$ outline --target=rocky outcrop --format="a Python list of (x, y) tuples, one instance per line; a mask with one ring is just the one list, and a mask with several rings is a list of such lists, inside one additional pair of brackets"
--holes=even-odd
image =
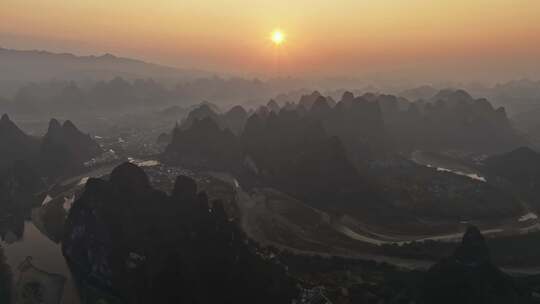
[(41, 179), (34, 167), (25, 161), (15, 161), (4, 170), (0, 171), (0, 217), (9, 215), (18, 216), (22, 216), (27, 213), (35, 202), (34, 193), (43, 186)]
[[(361, 98), (355, 98), (351, 92), (345, 92), (341, 100), (337, 103), (330, 97), (324, 97), (317, 90), (309, 94), (302, 95), (298, 104), (287, 102), (281, 109), (273, 99), (265, 106), (260, 106), (255, 112), (257, 120), (266, 121), (274, 117), (290, 116), (292, 112), (299, 117), (305, 117), (320, 123), (327, 136), (334, 136), (338, 137), (345, 149), (349, 158), (356, 164), (378, 157), (382, 157), (391, 150), (391, 142), (386, 131), (381, 110), (377, 102)], [(245, 127), (244, 133), (250, 131)]]
[(29, 211), (34, 198), (33, 194), (41, 186), (41, 181), (34, 164), (35, 159), (38, 154), (38, 149), (39, 141), (27, 135), (12, 122), (8, 116), (4, 114), (0, 119), (0, 218), (5, 217), (0, 226), (0, 232), (2, 239), (7, 231), (15, 232), (19, 229), (11, 229), (13, 222), (11, 219), (20, 218), (22, 227), (22, 218)]
[(193, 167), (201, 168), (224, 169), (230, 169), (237, 165), (241, 160), (241, 148), (238, 138), (228, 129), (221, 129), (215, 121), (208, 117), (203, 119), (194, 121), (190, 128), (184, 129), (178, 128), (173, 131), (172, 140), (163, 154), (164, 160), (170, 163), (181, 164)]
[(277, 115), (271, 113), (267, 119), (254, 115), (248, 119), (245, 130), (241, 138), (245, 154), (257, 168), (257, 178), (269, 185), (287, 193), (308, 203), (328, 210), (333, 208), (340, 209), (346, 205), (356, 210), (363, 207), (362, 204), (353, 205), (354, 197), (358, 203), (358, 197), (373, 198), (371, 191), (367, 191), (367, 184), (347, 155), (345, 148), (338, 137), (328, 135), (320, 121), (309, 117), (302, 117), (295, 111), (287, 111), (283, 110)]
[(46, 176), (59, 176), (78, 169), (82, 167), (84, 162), (103, 152), (100, 146), (87, 134), (82, 133), (71, 121), (67, 120), (61, 125), (56, 119), (52, 119), (49, 124), (48, 130), (42, 140), (40, 151), (40, 162)]
[(272, 112), (277, 113), (280, 111), (280, 107), (277, 102), (273, 99), (272, 99), (267, 103), (266, 107)]
[(227, 127), (234, 133), (237, 135), (241, 134), (243, 130), (248, 117), (247, 111), (241, 106), (235, 106), (222, 115), (222, 120)]
[(185, 176), (178, 176), (171, 196), (153, 189), (145, 173), (133, 164), (125, 163), (114, 169), (109, 181), (90, 178), (82, 195), (73, 205), (67, 218), (62, 251), (77, 278), (102, 290), (108, 290), (130, 303), (288, 303), (297, 293), (294, 283), (279, 265), (258, 255), (256, 246), (248, 241), (235, 223), (230, 221), (220, 201), (209, 201), (204, 192), (198, 192), (195, 181)]
[(444, 259), (430, 268), (426, 275), (423, 290), (423, 298), (421, 303), (502, 303), (530, 303), (530, 294), (522, 288), (509, 276), (498, 269), (491, 261), (488, 248), (485, 241), (477, 227), (469, 227), (464, 235), (462, 243), (451, 257)]
[[(381, 156), (392, 150), (391, 143), (383, 118), (379, 103), (356, 97), (350, 107), (337, 105), (335, 106), (340, 112), (334, 119), (335, 133), (344, 138), (345, 145), (349, 146), (349, 150), (356, 154), (356, 158), (360, 157), (377, 158), (375, 154)], [(334, 132), (329, 131), (332, 135)], [(365, 149), (369, 150), (364, 153)], [(339, 119), (340, 116), (344, 118)]]
[(302, 95), (298, 103), (298, 107), (302, 107), (307, 110), (311, 109), (312, 106), (319, 97), (323, 97), (322, 96), (318, 91), (315, 91), (310, 94)]
[[(482, 126), (467, 126), (475, 130), (468, 132), (455, 132), (449, 129), (450, 125), (457, 126), (457, 111), (427, 103), (411, 103), (397, 96), (368, 93), (358, 97), (347, 91), (336, 105), (332, 106), (326, 97), (316, 92), (304, 96), (302, 104), (285, 106), (277, 113), (266, 106), (261, 107), (247, 119), (240, 137), (224, 130), (210, 120), (199, 126), (179, 131), (164, 155), (165, 162), (212, 170), (223, 169), (234, 174), (245, 187), (265, 185), (274, 187), (311, 205), (334, 213), (360, 216), (371, 213), (400, 216), (400, 222), (418, 217), (434, 220), (466, 220), (470, 218), (500, 219), (523, 212), (516, 195), (489, 183), (479, 184), (472, 180), (413, 165), (396, 153), (401, 149), (409, 150), (418, 147), (453, 147), (457, 150), (470, 150), (479, 142), (464, 140), (468, 136), (487, 136)], [(490, 113), (494, 111), (488, 102), (474, 99), (464, 91), (445, 91), (438, 95), (437, 103), (476, 108)], [(449, 114), (448, 126), (443, 123), (444, 119), (432, 120), (425, 118), (438, 111)], [(398, 226), (397, 221), (389, 219), (385, 224)], [(430, 124), (443, 126), (429, 128)], [(353, 202), (370, 201), (365, 204)]]
[(350, 92), (344, 92), (341, 99), (335, 106), (326, 98), (316, 91), (308, 95), (303, 95), (296, 109), (299, 114), (321, 119), (328, 134), (339, 137), (353, 160), (357, 162), (363, 159), (379, 158), (397, 150), (408, 151), (416, 149), (435, 150), (455, 150), (480, 153), (492, 153), (510, 150), (526, 143), (526, 139), (515, 131), (503, 107), (495, 108), (487, 99), (476, 99), (464, 90), (444, 89), (433, 95), (426, 101), (419, 100), (412, 102), (404, 98), (392, 95), (369, 93), (356, 97)]
[(190, 128), (196, 120), (202, 120), (208, 118), (215, 122), (221, 130), (228, 129), (237, 135), (241, 134), (248, 117), (247, 111), (241, 106), (235, 106), (225, 113), (220, 113), (208, 104), (202, 104), (199, 106), (194, 108), (182, 122), (180, 126), (181, 130), (186, 130)]
[[(265, 114), (255, 113), (247, 119), (242, 135), (238, 137), (227, 130), (222, 130), (209, 118), (194, 123), (191, 128), (184, 130), (177, 129), (170, 144), (163, 155), (164, 162), (195, 168), (227, 171), (233, 173), (246, 186), (262, 184), (274, 187), (303, 200), (312, 205), (343, 210), (342, 206), (349, 205), (356, 210), (363, 205), (355, 204), (362, 195), (373, 200), (373, 192), (367, 190), (368, 186), (356, 167), (350, 160), (339, 137), (328, 135), (319, 118), (303, 116), (296, 111), (282, 109), (279, 113), (269, 112)], [(311, 112), (321, 108), (321, 115), (325, 115), (327, 111), (332, 111), (322, 96), (313, 105)]]
[(195, 121), (200, 120), (198, 121), (208, 118), (212, 119), (215, 123), (216, 122), (221, 128), (222, 126), (220, 115), (207, 104), (202, 104), (189, 112), (185, 120), (182, 121), (181, 128), (186, 129), (190, 128)]
[(458, 150), (467, 152), (492, 153), (507, 151), (518, 147), (526, 143), (525, 139), (516, 132), (507, 116), (504, 107), (495, 108), (485, 99), (475, 99), (463, 90), (442, 90), (426, 103), (418, 102), (412, 103), (408, 110), (390, 113), (385, 115), (385, 121), (396, 142), (401, 149), (452, 150)]
[(33, 158), (37, 155), (38, 147), (38, 141), (24, 133), (13, 121), (12, 122), (7, 114), (3, 114), (0, 120), (0, 146), (2, 147), (0, 150), (0, 170), (10, 165), (15, 161), (26, 160)]

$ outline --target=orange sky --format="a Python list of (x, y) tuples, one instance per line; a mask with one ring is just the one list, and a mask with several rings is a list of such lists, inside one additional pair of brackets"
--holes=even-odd
[[(336, 0), (332, 1), (308, 0), (283, 1), (251, 0), (146, 0), (142, 1), (130, 0), (0, 0), (0, 46), (15, 48), (35, 48), (74, 52), (83, 54), (108, 52), (176, 66), (259, 75), (355, 75), (361, 72), (376, 73), (380, 71), (410, 71), (427, 74), (443, 70), (453, 73), (461, 67), (472, 69), (463, 73), (489, 74), (491, 69), (506, 71), (511, 76), (529, 76), (539, 70), (540, 38), (540, 1), (536, 0), (391, 0)], [(269, 40), (270, 33), (276, 26), (284, 30), (288, 41), (278, 48), (274, 47)]]

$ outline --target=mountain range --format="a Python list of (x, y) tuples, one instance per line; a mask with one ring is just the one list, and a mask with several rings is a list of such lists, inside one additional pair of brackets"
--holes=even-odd
[(2, 171), (12, 166), (18, 162), (23, 162), (34, 168), (34, 170), (39, 171), (41, 176), (54, 178), (80, 170), (83, 166), (83, 163), (93, 157), (99, 155), (102, 151), (101, 147), (88, 135), (80, 131), (71, 121), (67, 120), (61, 125), (57, 119), (51, 119), (46, 134), (41, 138), (32, 137), (26, 134), (13, 123), (8, 115), (4, 114), (0, 120), (0, 142), (4, 148), (0, 151), (0, 170)]
[[(205, 104), (194, 109), (181, 124), (174, 129), (170, 141), (161, 158), (165, 163), (206, 170), (217, 170), (233, 173), (245, 188), (270, 186), (308, 204), (337, 216), (348, 215), (370, 223), (369, 214), (379, 214), (376, 225), (421, 231), (423, 224), (417, 218), (432, 222), (446, 220), (499, 219), (520, 214), (523, 210), (515, 196), (490, 184), (421, 166), (404, 157), (410, 150), (426, 148), (418, 144), (410, 126), (432, 127), (421, 134), (439, 139), (427, 147), (444, 151), (452, 147), (468, 152), (474, 152), (483, 147), (490, 153), (511, 148), (519, 143), (519, 138), (508, 123), (492, 124), (492, 120), (506, 120), (503, 110), (498, 112), (482, 101), (469, 100), (465, 92), (442, 92), (435, 103), (449, 106), (434, 106), (430, 103), (414, 119), (402, 121), (399, 129), (395, 126), (382, 108), (403, 111), (405, 116), (410, 110), (400, 110), (399, 99), (391, 96), (370, 94), (358, 97), (348, 92), (332, 107), (326, 98), (317, 93), (302, 98), (306, 106), (290, 104), (277, 110), (263, 105), (250, 114), (239, 105), (224, 113), (217, 113)], [(463, 126), (467, 129), (466, 134), (454, 134), (449, 131), (460, 124), (463, 118), (455, 108), (460, 107), (477, 107), (472, 124)], [(242, 131), (231, 132), (231, 121), (237, 126), (244, 125)], [(231, 119), (233, 110), (238, 113), (237, 119)], [(432, 114), (430, 107), (441, 107)], [(411, 132), (399, 136), (398, 130)], [(468, 139), (475, 135), (480, 142)], [(447, 229), (433, 226), (429, 229)]]
[(36, 155), (39, 144), (39, 140), (31, 137), (26, 134), (20, 129), (17, 126), (14, 122), (12, 122), (7, 114), (3, 114), (0, 120), (0, 140), (2, 147), (0, 151), (0, 168), (7, 166), (18, 160), (22, 160), (31, 158)]
[(209, 73), (195, 70), (187, 70), (145, 62), (140, 60), (115, 56), (111, 54), (106, 54), (99, 56), (79, 56), (68, 53), (61, 54), (38, 50), (19, 50), (0, 48), (0, 69), (10, 73), (0, 74), (0, 81), (37, 82), (56, 80), (107, 80), (116, 77), (124, 77), (129, 79), (146, 78), (181, 80), (187, 80), (211, 75)]

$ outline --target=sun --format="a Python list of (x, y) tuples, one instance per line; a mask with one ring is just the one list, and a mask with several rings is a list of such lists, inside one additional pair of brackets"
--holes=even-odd
[(274, 30), (271, 34), (271, 41), (276, 45), (280, 45), (284, 43), (285, 39), (285, 34), (280, 30)]

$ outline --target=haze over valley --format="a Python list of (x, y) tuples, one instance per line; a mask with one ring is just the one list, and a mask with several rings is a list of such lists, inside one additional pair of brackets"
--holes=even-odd
[(9, 1), (0, 5), (0, 297), (0, 303), (92, 304), (209, 303), (540, 303), (540, 76), (537, 58), (540, 29), (536, 20), (540, 7), (535, 1), (477, 1), (465, 2), (385, 1), (371, 4), (353, 1), (331, 4), (318, 1), (293, 3), (232, 1), (229, 8), (216, 1), (176, 3), (168, 1), (118, 1), (107, 5), (34, 0), (25, 2)]

